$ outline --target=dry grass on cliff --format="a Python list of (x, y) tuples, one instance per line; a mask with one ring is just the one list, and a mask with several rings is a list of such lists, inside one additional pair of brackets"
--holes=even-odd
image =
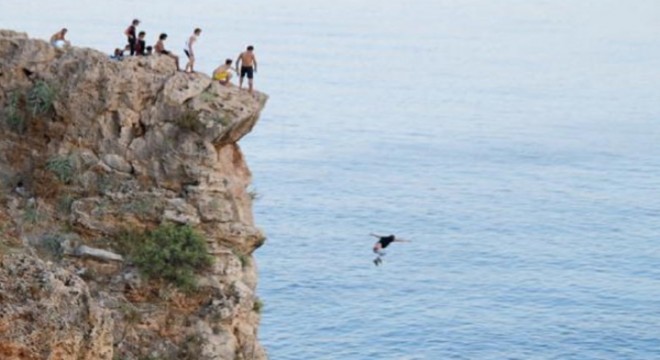
[(61, 184), (53, 173), (43, 170), (35, 170), (34, 175), (31, 180), (31, 186), (33, 193), (38, 197), (47, 200), (49, 200), (57, 198), (62, 188)]
[(8, 252), (12, 249), (19, 247), (21, 243), (19, 236), (11, 217), (7, 214), (4, 208), (0, 208), (0, 255)]

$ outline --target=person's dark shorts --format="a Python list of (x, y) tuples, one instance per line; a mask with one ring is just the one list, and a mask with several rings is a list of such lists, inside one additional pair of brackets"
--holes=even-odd
[(171, 52), (166, 50), (164, 50), (160, 53), (166, 55), (172, 54), (171, 53)]
[(190, 58), (190, 52), (189, 54), (188, 50), (184, 49), (184, 52), (187, 57)]
[(128, 41), (129, 47), (130, 55), (134, 55), (136, 51), (136, 46), (137, 42), (136, 38), (132, 37), (128, 37)]
[(391, 235), (389, 236), (381, 237), (378, 242), (380, 243), (383, 249), (387, 247), (395, 240), (395, 236)]
[(254, 73), (253, 67), (241, 67), (241, 78), (243, 78), (246, 74), (248, 78), (249, 79), (253, 79)]

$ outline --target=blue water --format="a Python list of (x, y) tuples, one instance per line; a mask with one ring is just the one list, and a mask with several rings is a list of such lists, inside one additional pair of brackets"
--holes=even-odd
[[(67, 20), (73, 42), (99, 48), (115, 48), (106, 35), (110, 25), (120, 33), (134, 15), (140, 17), (149, 34), (168, 29), (170, 48), (176, 50), (195, 25), (205, 29), (198, 45), (199, 68), (208, 72), (225, 57), (234, 57), (247, 43), (254, 43), (260, 66), (255, 85), (272, 96), (259, 124), (242, 142), (260, 198), (255, 205), (256, 222), (268, 233), (268, 243), (255, 253), (260, 269), (259, 293), (265, 304), (259, 337), (274, 360), (327, 359), (660, 359), (660, 3), (654, 0), (528, 0), (335, 0), (331, 1), (261, 0), (222, 4), (208, 0), (196, 2), (189, 17), (185, 5), (171, 0), (142, 2), (143, 14), (122, 14), (129, 1), (81, 5), (65, 0), (56, 8), (47, 1), (29, 1), (34, 6), (50, 6), (47, 13), (20, 14), (24, 1), (3, 0), (0, 24), (46, 38)], [(382, 267), (373, 266), (369, 232), (394, 233), (414, 242), (390, 245)], [(72, 21), (72, 12), (85, 15)]]

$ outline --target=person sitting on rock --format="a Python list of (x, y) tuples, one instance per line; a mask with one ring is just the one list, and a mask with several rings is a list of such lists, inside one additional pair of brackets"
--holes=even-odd
[(232, 63), (232, 59), (226, 59), (224, 64), (215, 69), (213, 73), (213, 79), (218, 81), (222, 85), (226, 86), (230, 84), (230, 80), (232, 76), (232, 70), (233, 72)]
[(123, 60), (124, 54), (123, 50), (119, 49), (121, 48), (117, 48), (114, 50), (114, 54), (111, 56), (110, 57), (111, 59), (120, 61)]
[(68, 31), (66, 28), (62, 28), (62, 29), (51, 36), (50, 40), (50, 44), (56, 48), (60, 49), (65, 47), (69, 47), (70, 46), (70, 42), (69, 41), (65, 39), (65, 36)]
[(161, 54), (166, 55), (174, 59), (176, 64), (177, 71), (180, 71), (179, 62), (179, 57), (173, 54), (169, 51), (165, 49), (164, 42), (167, 38), (167, 34), (165, 33), (161, 33), (157, 42), (154, 47), (154, 50), (156, 54)]

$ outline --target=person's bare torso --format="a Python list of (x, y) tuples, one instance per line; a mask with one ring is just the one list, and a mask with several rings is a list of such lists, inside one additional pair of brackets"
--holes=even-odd
[(241, 61), (241, 66), (244, 67), (253, 67), (254, 65), (254, 61), (255, 57), (253, 53), (246, 51), (242, 53), (241, 53), (240, 57)]
[(154, 51), (157, 53), (161, 53), (165, 50), (164, 45), (165, 44), (161, 41), (163, 40), (158, 40), (154, 47)]

